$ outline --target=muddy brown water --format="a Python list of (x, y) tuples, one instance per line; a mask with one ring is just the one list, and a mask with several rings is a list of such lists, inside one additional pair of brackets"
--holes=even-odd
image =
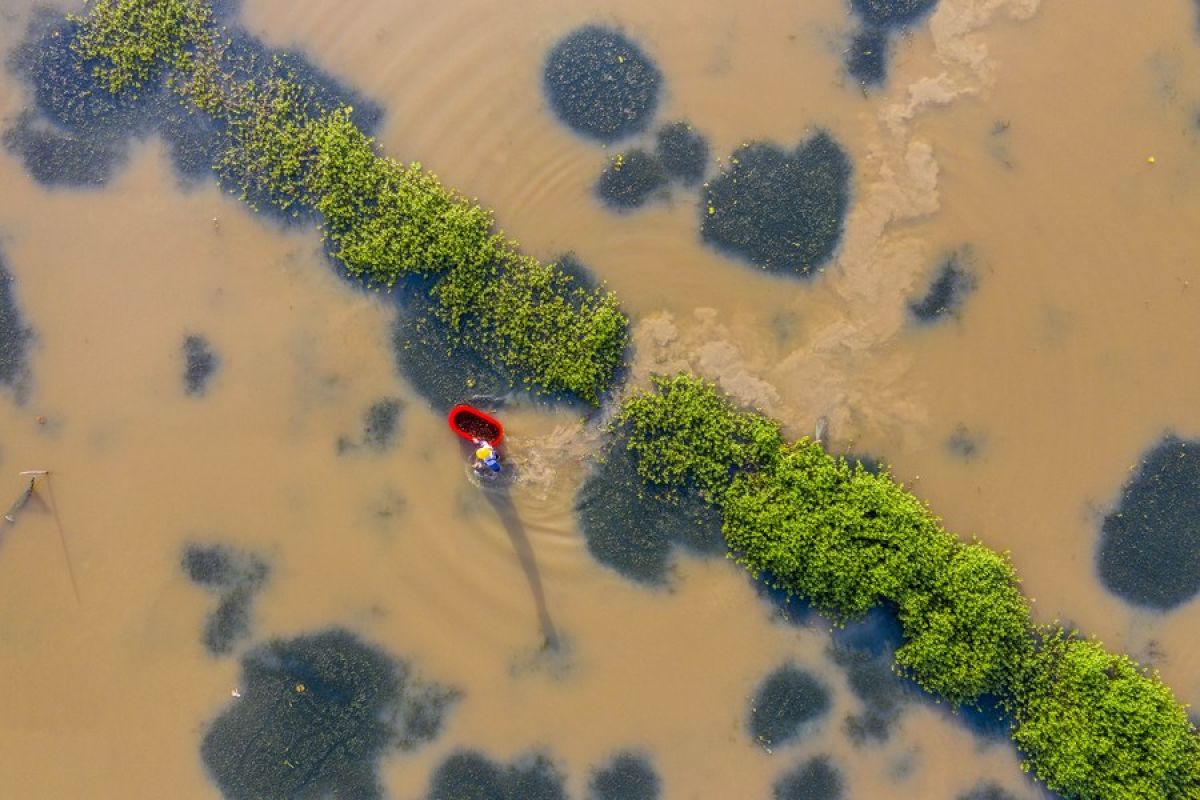
[[(883, 457), (954, 529), (1011, 552), (1040, 621), (1070, 620), (1114, 647), (1154, 662), (1183, 701), (1200, 701), (1199, 603), (1160, 615), (1134, 610), (1099, 585), (1093, 560), (1099, 522), (1139, 457), (1165, 430), (1200, 436), (1200, 379), (1190, 363), (1199, 346), (1200, 58), (1194, 3), (1160, 0), (1139, 6), (1000, 0), (944, 0), (932, 18), (895, 42), (888, 87), (865, 96), (843, 81), (839, 57), (853, 26), (841, 2), (773, 4), (515, 1), (296, 3), (246, 0), (243, 22), (270, 44), (296, 48), (388, 110), (379, 140), (391, 155), (420, 160), (450, 184), (494, 207), (503, 228), (541, 258), (571, 250), (619, 293), (635, 320), (635, 383), (651, 372), (691, 368), (806, 434), (825, 416), (834, 445)], [(223, 542), (264, 557), (272, 573), (253, 606), (252, 642), (341, 624), (464, 694), (438, 739), (414, 753), (388, 755), (379, 768), (389, 797), (419, 798), (444, 755), (467, 746), (503, 760), (543, 746), (565, 767), (572, 796), (584, 797), (588, 773), (620, 748), (648, 752), (669, 798), (768, 797), (775, 779), (811, 755), (832, 754), (853, 798), (952, 798), (985, 778), (1024, 798), (1039, 797), (1007, 741), (979, 738), (931, 703), (911, 704), (886, 743), (854, 746), (841, 721), (860, 709), (820, 627), (782, 624), (732, 563), (682, 558), (668, 592), (643, 589), (593, 562), (576, 528), (571, 504), (597, 437), (572, 414), (519, 407), (504, 414), (510, 455), (522, 474), (510, 493), (561, 648), (547, 655), (528, 575), (502, 516), (483, 497), (443, 419), (393, 373), (387, 303), (350, 290), (327, 269), (313, 231), (278, 229), (208, 183), (182, 190), (157, 141), (146, 141), (103, 190), (45, 190), (8, 153), (0, 154), (0, 246), (35, 339), (27, 403), (0, 400), (0, 484), (16, 497), (21, 469), (48, 468), (81, 599), (76, 602), (49, 504), (30, 504), (0, 542), (0, 787), (16, 797), (218, 797), (199, 757), (199, 739), (238, 686), (237, 659), (208, 656), (199, 635), (214, 600), (183, 577), (178, 561), (187, 542)], [(832, 131), (855, 163), (853, 202), (840, 254), (813, 283), (763, 276), (700, 245), (695, 191), (623, 216), (604, 210), (590, 189), (613, 151), (576, 137), (552, 118), (541, 93), (540, 61), (559, 36), (588, 21), (619, 25), (656, 60), (665, 78), (657, 121), (685, 118), (708, 137), (717, 158), (753, 138), (793, 145), (815, 126)], [(833, 711), (801, 743), (766, 752), (745, 733), (749, 700), (767, 673), (790, 660), (830, 686)], [(918, 329), (904, 310), (946, 252), (969, 245), (979, 284), (955, 320)], [(359, 435), (364, 411), (384, 396), (405, 398), (397, 442), (386, 452), (337, 453), (338, 437)], [(182, 341), (203, 334), (221, 363), (202, 397), (184, 394)], [(32, 3), (0, 0), (0, 48), (7, 54), (22, 36)], [(11, 119), (28, 102), (20, 83), (0, 74), (0, 118)], [(946, 446), (961, 427), (977, 446), (968, 460)]]

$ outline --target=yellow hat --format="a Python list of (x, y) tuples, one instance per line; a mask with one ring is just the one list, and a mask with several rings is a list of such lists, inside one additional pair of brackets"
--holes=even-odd
[(477, 459), (484, 460), (488, 458), (492, 455), (492, 448), (486, 445), (479, 448), (474, 452)]

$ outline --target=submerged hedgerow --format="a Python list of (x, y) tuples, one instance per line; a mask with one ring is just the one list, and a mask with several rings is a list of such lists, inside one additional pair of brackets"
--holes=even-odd
[(371, 286), (389, 288), (408, 276), (431, 276), (432, 313), (450, 327), (457, 345), (467, 347), (532, 391), (574, 395), (595, 404), (613, 380), (626, 346), (628, 322), (611, 291), (579, 285), (565, 270), (524, 255), (494, 227), (492, 213), (447, 188), (418, 163), (404, 164), (379, 154), (375, 141), (355, 123), (350, 106), (325, 107), (315, 92), (278, 63), (268, 77), (259, 77), (227, 58), (228, 41), (212, 20), (211, 8), (201, 0), (96, 0), (80, 24), (84, 27), (76, 53), (112, 93), (134, 89), (164, 72), (181, 97), (225, 126), (228, 144), (214, 165), (224, 183), (254, 205), (265, 203), (292, 214), (314, 214), (322, 227), (331, 254), (351, 276)]
[(725, 540), (739, 563), (840, 620), (854, 619), (878, 604), (896, 608), (905, 640), (895, 655), (897, 667), (926, 689), (957, 705), (974, 702), (986, 696), (997, 698), (1012, 718), (1013, 738), (1026, 757), (1026, 766), (1050, 787), (1073, 798), (1200, 798), (1200, 737), (1165, 684), (1126, 657), (1108, 653), (1098, 643), (1075, 638), (1058, 629), (1036, 630), (1008, 558), (947, 532), (924, 504), (886, 474), (873, 475), (857, 464), (829, 455), (813, 440), (784, 441), (776, 424), (757, 412), (738, 409), (711, 384), (683, 375), (656, 379), (654, 391), (632, 397), (620, 417), (643, 479), (659, 487), (696, 487), (721, 510)]

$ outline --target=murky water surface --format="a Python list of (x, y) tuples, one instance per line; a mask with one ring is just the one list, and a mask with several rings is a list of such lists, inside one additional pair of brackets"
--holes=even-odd
[[(1100, 527), (1143, 454), (1165, 435), (1200, 436), (1200, 373), (1190, 367), (1199, 345), (1200, 51), (1193, 3), (1042, 3), (1031, 0), (943, 0), (931, 17), (892, 37), (887, 84), (866, 94), (844, 75), (843, 54), (857, 26), (842, 3), (446, 2), (246, 0), (240, 21), (268, 44), (297, 50), (386, 110), (378, 139), (390, 155), (419, 160), (450, 184), (495, 208), (500, 225), (539, 258), (572, 252), (619, 293), (635, 324), (633, 378), (689, 367), (808, 435), (822, 417), (833, 446), (883, 459), (956, 530), (1011, 552), (1040, 621), (1067, 620), (1158, 667), (1183, 702), (1200, 702), (1200, 604), (1141, 611), (1102, 588), (1095, 562)], [(0, 154), (0, 254), (32, 340), (26, 383), (0, 398), (0, 491), (19, 495), (22, 470), (52, 470), (0, 540), (0, 785), (9, 797), (218, 797), (199, 748), (215, 719), (241, 700), (239, 657), (265, 643), (340, 627), (406, 665), (413, 679), (454, 690), (433, 740), (383, 753), (377, 777), (387, 797), (420, 798), (449, 754), (471, 749), (502, 765), (539, 751), (553, 759), (572, 797), (585, 797), (594, 772), (625, 750), (646, 757), (668, 798), (770, 797), (779, 778), (825, 756), (851, 798), (954, 798), (987, 780), (1022, 798), (1040, 797), (1007, 741), (869, 670), (878, 636), (836, 644), (819, 618), (788, 619), (730, 562), (681, 554), (660, 583), (631, 581), (593, 559), (575, 522), (575, 495), (600, 444), (593, 420), (519, 403), (503, 413), (519, 478), (507, 493), (479, 489), (445, 423), (394, 371), (389, 302), (353, 289), (331, 272), (312, 229), (281, 228), (207, 182), (182, 184), (156, 138), (145, 139), (103, 188), (46, 189), (9, 153)], [(594, 182), (625, 144), (654, 148), (654, 130), (682, 119), (708, 139), (713, 165), (750, 140), (793, 148), (819, 128), (835, 137), (852, 161), (851, 206), (837, 255), (813, 280), (766, 275), (701, 243), (701, 189), (676, 183), (636, 210), (617, 214), (595, 197)], [(562, 36), (587, 23), (615, 26), (640, 45), (663, 75), (657, 110), (645, 133), (606, 148), (556, 121), (542, 92), (542, 59)], [(771, 746), (752, 738), (751, 707), (767, 676), (790, 664), (829, 693), (820, 713)], [(246, 578), (196, 585), (182, 567), (187, 547), (219, 545), (266, 570), (240, 600)], [(929, 325), (911, 313), (952, 253), (971, 272), (971, 289)], [(26, 0), (0, 0), (0, 52), (15, 49), (33, 12)], [(23, 83), (0, 73), (0, 117), (7, 128), (30, 102)], [(223, 607), (234, 634), (224, 650), (206, 645), (206, 627)], [(882, 703), (876, 736), (851, 723)]]

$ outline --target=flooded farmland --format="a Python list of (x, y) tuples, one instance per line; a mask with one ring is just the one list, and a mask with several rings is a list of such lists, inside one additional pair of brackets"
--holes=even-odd
[[(11, 797), (346, 798), (774, 798), (1031, 799), (1057, 796), (1025, 774), (1002, 719), (989, 710), (954, 710), (891, 670), (900, 633), (885, 611), (843, 627), (756, 581), (725, 555), (718, 514), (689, 494), (673, 505), (642, 494), (632, 467), (604, 431), (623, 395), (658, 374), (692, 372), (833, 451), (884, 465), (955, 532), (1010, 554), (1038, 623), (1064, 622), (1157, 669), (1182, 703), (1200, 703), (1200, 468), (1200, 378), (1189, 369), (1200, 344), (1200, 10), (1189, 0), (1155, 0), (1141, 7), (1011, 0), (768, 3), (334, 2), (218, 4), (238, 48), (287, 60), (398, 160), (415, 161), (487, 209), (523, 252), (616, 293), (631, 325), (620, 381), (599, 406), (534, 397), (427, 321), (421, 284), (367, 289), (336, 268), (308, 209), (291, 216), (245, 203), (217, 164), (220, 133), (165, 94), (103, 109), (73, 92), (60, 25), (77, 4), (0, 0), (0, 490), (20, 500), (0, 529), (0, 787)], [(505, 481), (482, 484), (445, 420), (455, 402), (476, 402), (505, 422)]]

